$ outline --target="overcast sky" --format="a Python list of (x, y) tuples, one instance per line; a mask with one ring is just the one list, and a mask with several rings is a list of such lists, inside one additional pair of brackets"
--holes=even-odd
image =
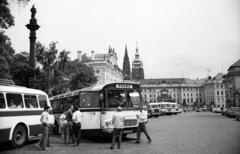
[(117, 53), (119, 67), (122, 68), (125, 49), (126, 44), (131, 64), (135, 56), (137, 41), (139, 51), (144, 67), (145, 78), (178, 78), (183, 77), (192, 79), (203, 78), (207, 77), (207, 69), (211, 69), (210, 75), (214, 76), (218, 73), (227, 73), (227, 69), (240, 58), (240, 0), (32, 0), (26, 7), (20, 7), (16, 4), (12, 3), (10, 8), (15, 19), (15, 26), (8, 29), (6, 33), (11, 39), (12, 45), (16, 52), (25, 51), (29, 51), (29, 30), (24, 26), (29, 23), (31, 15), (30, 10), (33, 4), (37, 10), (36, 17), (38, 23), (41, 27), (37, 32), (37, 41), (47, 46), (53, 41), (59, 41), (58, 46), (59, 52), (65, 49), (71, 51), (71, 60), (77, 59), (77, 51), (79, 50), (90, 55), (92, 50), (96, 53), (107, 53), (109, 46), (113, 47)]

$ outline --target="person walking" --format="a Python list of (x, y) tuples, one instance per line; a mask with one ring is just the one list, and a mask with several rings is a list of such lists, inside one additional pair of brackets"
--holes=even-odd
[(40, 140), (36, 145), (36, 147), (40, 150), (46, 150), (50, 148), (47, 148), (48, 137), (49, 133), (49, 127), (51, 124), (49, 121), (49, 116), (50, 106), (45, 106), (44, 108), (44, 112), (42, 112), (40, 120), (42, 129), (42, 138)]
[(67, 124), (66, 129), (67, 127), (66, 131), (67, 129), (66, 138), (66, 143), (69, 144), (70, 143), (69, 139), (72, 134), (72, 128), (73, 122), (72, 124), (72, 119), (73, 111), (72, 113), (73, 107), (73, 105), (70, 105), (68, 110), (66, 112), (66, 116)]
[[(81, 134), (81, 118), (82, 114), (76, 105), (74, 108), (75, 112), (74, 112), (72, 117), (73, 125), (73, 129), (72, 133), (73, 143), (74, 145), (71, 147), (78, 146), (80, 144)], [(76, 139), (77, 137), (77, 141)]]
[(121, 144), (123, 131), (125, 118), (123, 114), (121, 112), (121, 107), (117, 107), (117, 112), (113, 115), (112, 119), (112, 123), (114, 127), (112, 139), (112, 143), (110, 149), (114, 149), (115, 144), (117, 136), (118, 138), (118, 149), (122, 148), (121, 147)]
[(136, 115), (139, 121), (139, 124), (137, 130), (137, 138), (136, 143), (140, 143), (140, 139), (141, 131), (142, 133), (143, 131), (146, 136), (148, 140), (148, 143), (151, 143), (152, 141), (146, 129), (147, 115), (146, 111), (143, 111), (143, 107), (141, 105), (139, 108), (140, 113), (139, 111), (139, 114)]

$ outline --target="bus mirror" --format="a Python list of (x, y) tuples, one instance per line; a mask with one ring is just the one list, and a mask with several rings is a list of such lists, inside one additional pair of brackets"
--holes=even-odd
[(99, 96), (99, 100), (103, 100), (103, 95), (102, 92)]

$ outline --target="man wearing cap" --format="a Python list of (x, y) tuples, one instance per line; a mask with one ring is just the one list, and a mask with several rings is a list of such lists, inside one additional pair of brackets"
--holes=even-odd
[(146, 129), (147, 115), (147, 114), (144, 110), (143, 112), (143, 108), (141, 105), (139, 108), (140, 113), (139, 111), (139, 114), (136, 115), (139, 121), (139, 124), (137, 130), (137, 139), (136, 143), (140, 143), (140, 138), (141, 132), (145, 132), (144, 133), (146, 136), (148, 140), (148, 143), (152, 143), (150, 142), (152, 141)]
[(123, 114), (121, 112), (121, 107), (117, 107), (117, 112), (113, 115), (112, 122), (114, 129), (113, 131), (112, 142), (110, 149), (114, 149), (115, 144), (116, 140), (117, 136), (118, 138), (118, 149), (122, 148), (121, 147), (122, 133), (123, 135), (124, 122), (125, 118)]

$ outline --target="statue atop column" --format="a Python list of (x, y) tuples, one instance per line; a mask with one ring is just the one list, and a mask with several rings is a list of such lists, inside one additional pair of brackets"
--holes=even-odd
[(30, 42), (30, 52), (29, 67), (33, 68), (34, 70), (35, 68), (35, 53), (36, 37), (37, 39), (36, 34), (36, 29), (37, 31), (40, 27), (37, 23), (37, 21), (35, 17), (36, 13), (36, 10), (33, 4), (33, 7), (31, 9), (31, 16), (30, 23), (25, 26), (30, 30), (30, 38), (29, 36)]

